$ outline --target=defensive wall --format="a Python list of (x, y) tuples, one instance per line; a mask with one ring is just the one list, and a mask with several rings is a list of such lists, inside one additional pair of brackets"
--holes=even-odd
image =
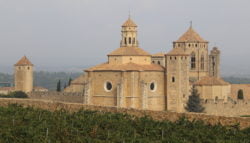
[(64, 109), (70, 112), (74, 112), (80, 110), (78, 109), (82, 109), (96, 111), (100, 112), (125, 113), (139, 117), (148, 116), (149, 116), (156, 120), (164, 120), (175, 121), (184, 116), (189, 120), (203, 120), (205, 123), (213, 125), (218, 124), (229, 126), (237, 124), (239, 124), (242, 129), (245, 128), (250, 127), (250, 118), (236, 117), (225, 117), (221, 116), (209, 115), (198, 113), (180, 113), (164, 111), (154, 111), (142, 110), (130, 109), (111, 107), (107, 107), (95, 106), (87, 105), (76, 103), (67, 103), (51, 101), (47, 100), (27, 99), (18, 99), (12, 98), (14, 99), (6, 98), (1, 98), (0, 101), (0, 106), (6, 107), (10, 104), (17, 104), (25, 106), (23, 107), (31, 106), (35, 108), (39, 108), (52, 111), (63, 109)]
[[(241, 100), (237, 100), (230, 98), (229, 98), (227, 102), (224, 102), (224, 100), (207, 100), (202, 102), (202, 104), (205, 108), (205, 112), (206, 114), (222, 116), (237, 117), (244, 115), (250, 115), (250, 100), (245, 100), (247, 99)], [(82, 93), (59, 92), (58, 92), (32, 92), (28, 94), (30, 99), (34, 99), (47, 100), (54, 102), (58, 102), (77, 103), (84, 103), (84, 97)]]
[(51, 91), (47, 92), (32, 92), (28, 93), (29, 98), (34, 99), (38, 99), (47, 100), (63, 102), (78, 103), (84, 103), (83, 93), (78, 93), (66, 92), (62, 92)]
[(207, 100), (207, 101), (202, 103), (202, 104), (205, 108), (205, 113), (208, 114), (212, 115), (227, 116), (235, 116), (250, 115), (250, 100), (233, 100), (231, 99), (226, 102), (223, 101), (225, 100), (216, 100), (218, 101), (212, 100)]

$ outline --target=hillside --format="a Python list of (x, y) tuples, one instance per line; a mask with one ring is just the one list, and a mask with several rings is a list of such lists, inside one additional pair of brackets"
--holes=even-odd
[(182, 118), (175, 122), (163, 121), (155, 121), (148, 117), (144, 117), (140, 118), (126, 114), (114, 113), (107, 113), (94, 111), (82, 110), (74, 113), (70, 113), (64, 110), (52, 112), (40, 109), (35, 109), (30, 107), (24, 108), (18, 105), (10, 105), (7, 107), (0, 107), (0, 137), (1, 135), (0, 142), (76, 142), (96, 142), (100, 143), (105, 142), (118, 142), (122, 143), (127, 142), (136, 142), (140, 143), (158, 142), (181, 143), (217, 143), (227, 143), (250, 142), (250, 129), (239, 130), (238, 126), (224, 127), (220, 125), (213, 126), (209, 125), (205, 125), (202, 121), (195, 121), (191, 122), (184, 118)]
[[(61, 80), (62, 86), (63, 88), (64, 84), (67, 84), (69, 79), (70, 78), (74, 79), (83, 73), (76, 73), (58, 72), (50, 72), (41, 71), (37, 72), (34, 72), (34, 85), (37, 86), (41, 86), (49, 89), (50, 90), (54, 90), (56, 89), (56, 85), (59, 79)], [(250, 78), (246, 77), (242, 77), (226, 76), (228, 77), (224, 77), (224, 80), (229, 82), (232, 83), (238, 84), (239, 83), (250, 84)], [(0, 82), (12, 82), (13, 80), (13, 76), (9, 74), (1, 73), (0, 74)]]

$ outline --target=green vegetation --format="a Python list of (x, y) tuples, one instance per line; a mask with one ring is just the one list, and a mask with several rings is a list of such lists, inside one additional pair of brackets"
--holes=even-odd
[(7, 107), (0, 107), (0, 142), (9, 143), (13, 143), (20, 142), (24, 143), (37, 142), (37, 143), (44, 142), (59, 143), (61, 142), (68, 143), (72, 142), (77, 143), (83, 142), (84, 143), (100, 143), (104, 142), (131, 143), (149, 143), (153, 142), (158, 143), (164, 142), (169, 143), (237, 143), (250, 143), (250, 129), (239, 130), (238, 126), (224, 127), (220, 125), (210, 126), (212, 125), (206, 125), (201, 121), (195, 121), (191, 122), (184, 118), (181, 119), (173, 123), (168, 121), (155, 121), (148, 117), (139, 118), (125, 114), (119, 114), (98, 112), (82, 110), (74, 113), (68, 113), (67, 111), (63, 110), (52, 112), (40, 109), (35, 109), (30, 107), (24, 108), (18, 105), (10, 105)]
[[(35, 70), (34, 75), (34, 86), (41, 86), (47, 88), (47, 89), (56, 91), (57, 85), (58, 80), (61, 80), (61, 85), (68, 84), (68, 83), (70, 79), (74, 79), (82, 74), (83, 73), (75, 73), (57, 72), (48, 72), (42, 71), (36, 72)], [(13, 83), (14, 79), (13, 80), (13, 75), (8, 74), (0, 73), (0, 82), (9, 82)]]
[(14, 91), (16, 92), (12, 92), (7, 95), (4, 95), (0, 94), (0, 98), (28, 98), (28, 95), (25, 93), (21, 91)]
[(201, 103), (200, 97), (198, 91), (195, 87), (194, 85), (191, 90), (191, 94), (188, 99), (187, 106), (185, 108), (187, 111), (192, 112), (203, 112), (204, 110), (204, 108)]
[(243, 90), (241, 88), (238, 92), (237, 98), (241, 100), (245, 99), (244, 98)]

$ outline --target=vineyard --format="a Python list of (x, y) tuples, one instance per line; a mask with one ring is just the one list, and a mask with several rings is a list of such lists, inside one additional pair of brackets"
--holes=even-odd
[(118, 143), (147, 143), (151, 142), (158, 143), (162, 142), (171, 143), (240, 143), (250, 143), (250, 129), (239, 130), (237, 125), (228, 127), (224, 127), (220, 125), (213, 126), (204, 124), (202, 121), (195, 121), (191, 122), (184, 118), (182, 118), (176, 122), (162, 121), (155, 121), (148, 117), (138, 118), (127, 114), (107, 113), (83, 110), (74, 113), (70, 113), (64, 110), (52, 112), (45, 110), (29, 107), (25, 108), (19, 105), (14, 104), (7, 107), (0, 107), (0, 142), (7, 143), (81, 143), (79, 142), (88, 143), (115, 142)]

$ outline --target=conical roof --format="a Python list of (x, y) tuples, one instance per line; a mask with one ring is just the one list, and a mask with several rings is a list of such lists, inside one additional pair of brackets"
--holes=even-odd
[(122, 27), (137, 27), (137, 26), (129, 16), (128, 20), (123, 23)]
[(176, 41), (174, 42), (208, 42), (202, 38), (190, 25), (190, 28)]
[(17, 66), (33, 66), (33, 65), (26, 56), (24, 56), (14, 65)]

